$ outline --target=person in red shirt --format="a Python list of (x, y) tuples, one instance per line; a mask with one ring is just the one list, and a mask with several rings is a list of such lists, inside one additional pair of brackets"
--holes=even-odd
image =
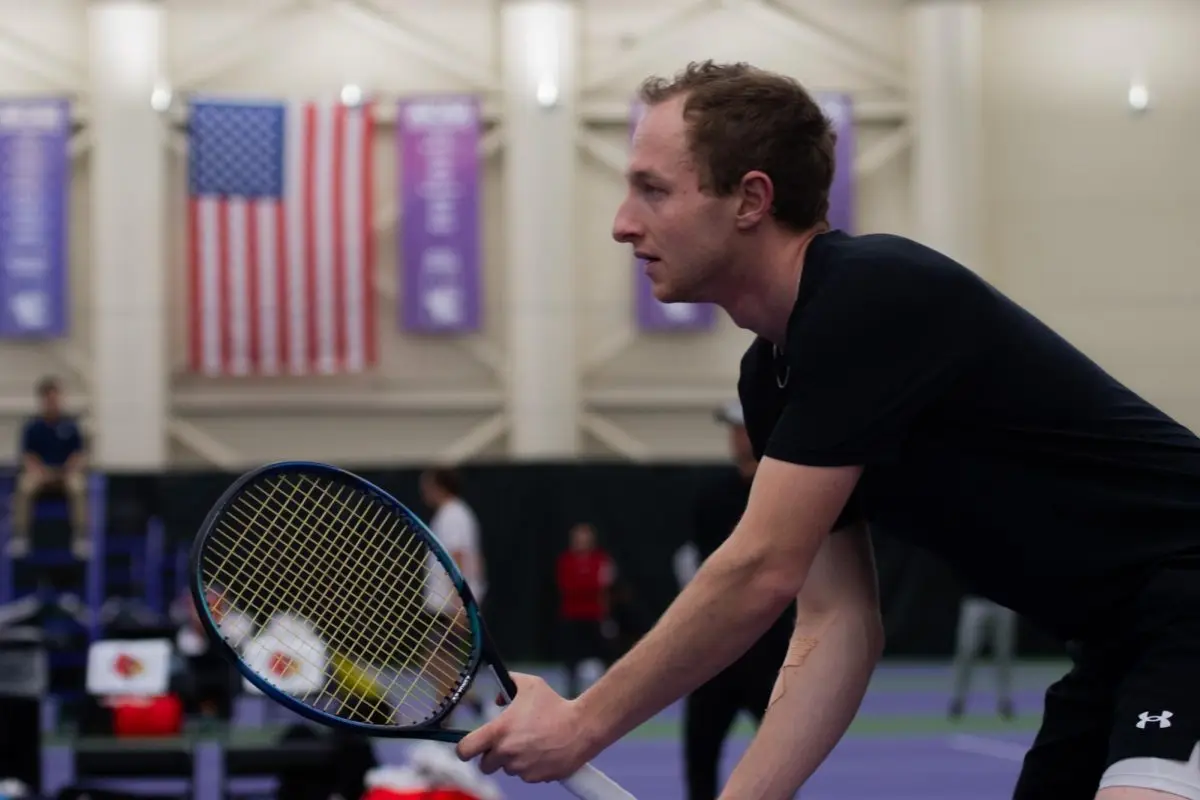
[(615, 569), (611, 557), (597, 545), (595, 530), (589, 523), (578, 523), (570, 530), (570, 548), (559, 556), (556, 565), (556, 581), (560, 598), (560, 618), (561, 628), (558, 640), (567, 674), (567, 697), (577, 697), (579, 686), (578, 668), (583, 661), (602, 658), (605, 647), (602, 627), (609, 613), (609, 592), (615, 577)]

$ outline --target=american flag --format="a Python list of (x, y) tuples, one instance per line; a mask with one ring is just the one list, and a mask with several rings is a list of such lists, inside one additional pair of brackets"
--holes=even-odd
[(190, 363), (193, 371), (211, 375), (297, 375), (360, 372), (376, 363), (372, 262), (371, 140), (373, 123), (370, 105), (259, 103), (205, 101), (192, 104), (189, 142)]

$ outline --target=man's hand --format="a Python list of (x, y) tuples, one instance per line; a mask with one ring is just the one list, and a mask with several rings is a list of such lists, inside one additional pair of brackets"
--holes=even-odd
[(576, 704), (559, 696), (542, 678), (514, 673), (513, 678), (519, 690), (509, 707), (495, 719), (469, 734), (457, 745), (457, 755), (466, 762), (482, 754), (480, 768), (486, 775), (501, 769), (530, 783), (560, 780), (576, 772), (591, 756), (591, 744)]

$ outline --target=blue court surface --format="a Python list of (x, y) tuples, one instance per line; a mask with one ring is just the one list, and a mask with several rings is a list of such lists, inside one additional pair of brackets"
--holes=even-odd
[[(960, 722), (950, 722), (946, 716), (951, 671), (944, 665), (883, 666), (877, 671), (860, 713), (849, 733), (798, 797), (811, 800), (1003, 800), (1009, 799), (1026, 749), (1031, 742), (1040, 719), (1044, 689), (1067, 669), (1065, 663), (1022, 664), (1013, 674), (1018, 717), (1006, 722), (995, 715), (994, 678), (989, 666), (977, 668), (967, 714)], [(598, 757), (594, 763), (641, 800), (680, 800), (684, 798), (679, 707), (673, 707)], [(496, 780), (509, 800), (536, 800), (569, 797), (562, 788), (552, 784), (529, 786), (501, 774)], [(724, 760), (725, 776), (747, 744), (752, 728), (742, 722), (727, 744)], [(383, 743), (381, 755), (395, 745)]]

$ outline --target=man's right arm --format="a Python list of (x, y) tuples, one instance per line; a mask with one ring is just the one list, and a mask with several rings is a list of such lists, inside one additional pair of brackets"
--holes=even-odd
[(751, 798), (766, 800), (790, 798), (813, 773), (844, 734), (856, 714), (883, 648), (883, 627), (879, 609), (874, 561), (866, 526), (855, 526), (830, 535), (823, 543), (798, 598), (797, 624), (766, 714), (757, 735), (730, 778), (722, 798)]

